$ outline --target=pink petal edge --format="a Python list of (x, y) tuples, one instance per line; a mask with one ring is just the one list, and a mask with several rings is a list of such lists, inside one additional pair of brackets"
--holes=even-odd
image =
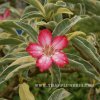
[(8, 9), (6, 9), (3, 16), (4, 18), (5, 19), (10, 16), (10, 10)]
[(3, 20), (3, 16), (1, 14), (0, 16), (0, 20)]
[(42, 56), (37, 60), (36, 64), (38, 68), (39, 68), (41, 72), (48, 70), (51, 66), (52, 65), (52, 61), (51, 57), (48, 57), (44, 55)]
[(44, 30), (40, 30), (38, 38), (39, 43), (43, 46), (50, 45), (52, 41), (52, 35), (51, 31), (47, 29), (42, 29)]
[(61, 50), (67, 47), (69, 42), (66, 36), (56, 36), (53, 40), (52, 45), (55, 50)]
[(39, 44), (35, 43), (31, 43), (27, 46), (26, 50), (32, 57), (39, 58), (41, 55), (42, 57), (43, 52), (42, 48)]
[(55, 53), (52, 57), (53, 62), (59, 66), (57, 67), (62, 67), (67, 64), (69, 64), (69, 61), (65, 53), (61, 52), (55, 52)]

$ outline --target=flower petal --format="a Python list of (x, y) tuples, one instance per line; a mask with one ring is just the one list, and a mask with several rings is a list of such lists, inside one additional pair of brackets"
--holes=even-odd
[(52, 32), (51, 34), (50, 30), (46, 29), (44, 29), (40, 31), (38, 38), (39, 43), (43, 46), (50, 45), (52, 40)]
[(52, 45), (55, 50), (58, 49), (56, 50), (61, 50), (65, 48), (66, 46), (67, 48), (68, 42), (68, 38), (67, 40), (66, 36), (56, 36), (53, 41)]
[(38, 44), (34, 43), (30, 43), (26, 49), (26, 50), (31, 56), (36, 58), (40, 57), (43, 53), (42, 51), (42, 47)]
[(44, 55), (42, 56), (38, 59), (36, 64), (37, 66), (37, 68), (38, 66), (41, 72), (42, 72), (49, 69), (52, 63), (52, 61), (51, 57), (49, 57)]
[(67, 54), (65, 54), (62, 52), (55, 52), (55, 53), (52, 57), (52, 59), (59, 67), (63, 67), (64, 65), (69, 63), (68, 59), (66, 55)]
[(5, 19), (10, 16), (10, 10), (8, 9), (6, 9), (3, 16), (4, 18)]
[(0, 16), (0, 20), (3, 20), (3, 16), (1, 14)]

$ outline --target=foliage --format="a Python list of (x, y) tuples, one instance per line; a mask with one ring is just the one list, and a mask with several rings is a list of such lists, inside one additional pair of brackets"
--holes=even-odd
[[(9, 19), (4, 20), (0, 20), (0, 97), (4, 100), (8, 99), (19, 100), (19, 96), (21, 100), (79, 100), (99, 100), (100, 96), (100, 27), (99, 29), (100, 23), (100, 1), (98, 0), (42, 0), (23, 0), (29, 4), (24, 10), (22, 15), (14, 8), (9, 5), (9, 3), (4, 4), (0, 6), (0, 13), (3, 13), (2, 9), (10, 8), (12, 14)], [(65, 52), (69, 59), (69, 65), (67, 65), (63, 68), (58, 68), (55, 64), (49, 71), (43, 72), (45, 73), (40, 73), (35, 64), (37, 59), (30, 57), (26, 51), (26, 48), (29, 42), (36, 42), (39, 30), (43, 29), (48, 27), (52, 32), (53, 36), (62, 35), (66, 35), (69, 40), (69, 44), (68, 49), (64, 49), (64, 53)], [(68, 87), (61, 86), (63, 84), (86, 84), (84, 85), (91, 84), (95, 87), (73, 87), (69, 85)], [(50, 86), (50, 84), (55, 84), (60, 86), (55, 87)], [(16, 15), (17, 17), (13, 16)], [(19, 89), (19, 94), (18, 92)]]

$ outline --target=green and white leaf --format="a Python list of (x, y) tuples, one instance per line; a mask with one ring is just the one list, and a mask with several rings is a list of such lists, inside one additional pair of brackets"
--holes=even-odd
[(66, 18), (67, 19), (65, 19), (59, 23), (58, 24), (55, 28), (53, 32), (53, 33), (54, 36), (59, 35), (63, 35), (67, 33), (80, 19), (81, 21), (81, 17), (77, 16), (74, 17), (70, 20)]
[(63, 99), (68, 97), (70, 94), (70, 93), (63, 88), (62, 88), (55, 90), (48, 99), (49, 100), (63, 100)]

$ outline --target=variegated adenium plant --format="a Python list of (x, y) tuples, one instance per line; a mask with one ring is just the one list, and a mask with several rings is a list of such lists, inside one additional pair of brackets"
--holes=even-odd
[[(83, 0), (85, 2), (76, 2), (68, 0), (32, 0), (23, 0), (30, 5), (25, 8), (25, 9), (23, 13), (20, 17), (15, 20), (8, 20), (6, 19), (10, 13), (9, 14), (8, 10), (4, 12), (4, 13), (0, 18), (0, 49), (2, 52), (0, 60), (0, 85), (4, 84), (8, 81), (10, 82), (14, 81), (16, 84), (16, 81), (19, 82), (14, 86), (17, 87), (19, 83), (19, 95), (21, 100), (27, 100), (26, 97), (29, 100), (35, 100), (35, 96), (38, 94), (33, 94), (29, 91), (29, 87), (27, 83), (33, 83), (29, 86), (33, 88), (35, 83), (48, 83), (59, 84), (64, 81), (66, 82), (64, 83), (70, 82), (65, 77), (69, 77), (71, 76), (67, 76), (69, 72), (75, 73), (74, 72), (82, 73), (83, 78), (85, 74), (89, 83), (89, 80), (93, 81), (94, 88), (96, 88), (98, 85), (100, 81), (100, 37), (99, 32), (100, 34), (100, 29), (98, 26), (100, 25), (100, 18), (98, 13), (96, 11), (96, 16), (89, 15), (95, 13), (89, 9), (87, 9), (87, 3)], [(56, 95), (59, 95), (60, 100), (62, 100), (67, 97), (70, 100), (71, 93), (67, 92), (67, 90), (60, 88), (61, 89), (57, 89), (52, 93), (53, 90), (49, 91), (53, 94), (49, 97), (48, 95), (45, 99), (50, 98), (47, 100), (56, 100)], [(83, 4), (86, 5), (86, 9), (80, 9), (83, 8)], [(89, 4), (93, 3), (92, 1), (88, 0)], [(72, 78), (71, 82), (76, 79)], [(45, 91), (47, 92), (50, 88), (49, 88)], [(10, 11), (13, 8), (9, 8)], [(97, 26), (97, 27), (93, 27), (93, 25)], [(43, 100), (38, 98), (37, 100)], [(25, 93), (26, 91), (27, 95), (23, 93)], [(99, 5), (95, 5), (96, 7)], [(78, 8), (78, 13), (77, 11)], [(17, 80), (16, 79), (18, 76)], [(2, 97), (4, 96), (3, 94)]]

